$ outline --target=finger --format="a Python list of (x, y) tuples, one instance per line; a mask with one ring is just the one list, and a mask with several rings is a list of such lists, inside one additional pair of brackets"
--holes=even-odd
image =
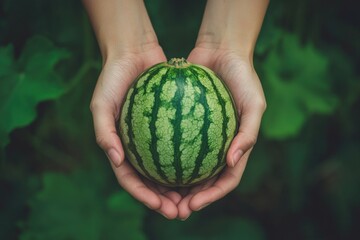
[(189, 203), (191, 199), (194, 195), (196, 193), (191, 193), (187, 195), (179, 202), (178, 207), (178, 218), (183, 221), (185, 220), (191, 215), (192, 211), (189, 206)]
[(178, 204), (181, 200), (182, 198), (180, 194), (174, 191), (169, 191), (162, 194), (167, 197), (169, 199), (176, 205), (178, 205)]
[(124, 159), (124, 153), (122, 145), (120, 140), (117, 134), (115, 126), (115, 117), (111, 109), (104, 104), (100, 102), (92, 102), (91, 107), (93, 118), (96, 140), (98, 144), (104, 151), (109, 159), (116, 167), (120, 166)]
[(179, 203), (182, 198), (182, 197), (179, 193), (175, 191), (171, 188), (159, 185), (160, 184), (156, 184), (150, 181), (146, 181), (145, 184), (151, 189), (155, 192), (165, 196), (166, 197), (172, 201), (176, 205)]
[(194, 195), (189, 203), (190, 209), (194, 211), (198, 211), (212, 203), (223, 197), (235, 188), (239, 183), (244, 171), (247, 161), (249, 155), (251, 151), (247, 151), (243, 156), (241, 161), (233, 168), (226, 168), (224, 172), (220, 176), (214, 184), (210, 187), (201, 191)]
[(213, 178), (202, 184), (195, 186), (191, 188), (187, 195), (186, 194), (178, 205), (178, 212), (179, 210), (178, 217), (179, 219), (184, 221), (185, 220), (190, 216), (193, 211), (190, 207), (189, 204), (192, 198), (199, 192), (209, 187), (214, 183), (215, 179), (216, 178)]
[(232, 141), (232, 142), (227, 153), (227, 165), (230, 167), (234, 167), (239, 161), (243, 155), (255, 145), (257, 138), (260, 126), (261, 120), (264, 110), (260, 107), (256, 108), (257, 107), (248, 107), (241, 113), (240, 126), (239, 130), (237, 134)]
[(170, 219), (175, 219), (178, 215), (178, 211), (177, 207), (172, 200), (163, 195), (159, 195), (159, 196), (161, 200), (161, 205), (159, 209), (157, 210), (156, 211), (163, 215), (165, 218)]
[[(173, 201), (166, 196), (159, 192), (157, 185), (150, 181), (139, 176), (127, 162), (124, 162), (119, 169), (114, 169), (115, 173), (121, 171), (120, 175), (117, 175), (120, 185), (127, 191), (135, 198), (141, 202), (149, 208), (159, 213), (168, 219), (173, 219), (177, 217), (178, 213), (176, 205)], [(125, 169), (122, 173), (124, 167), (129, 167), (129, 169)]]
[(201, 189), (202, 186), (196, 186), (194, 187), (181, 189), (183, 198), (182, 199), (179, 203), (178, 206), (178, 218), (183, 221), (187, 219), (191, 215), (192, 211), (189, 206), (189, 203), (191, 199), (195, 194), (197, 192)]
[[(176, 200), (181, 196), (179, 194), (171, 190), (167, 187), (161, 186), (150, 181), (146, 179), (142, 180), (146, 186), (156, 194), (157, 194), (160, 199), (161, 203), (161, 206), (157, 209), (153, 209), (168, 219), (173, 219), (177, 217), (178, 215), (177, 205), (178, 204), (173, 201), (178, 201), (180, 200)], [(175, 195), (177, 194), (178, 196)], [(171, 198), (168, 197), (170, 196)]]
[(130, 194), (136, 199), (151, 209), (155, 210), (160, 209), (161, 205), (161, 200), (159, 196), (153, 191), (147, 187), (138, 175), (130, 165), (126, 161), (121, 166), (117, 168), (111, 163), (112, 168), (120, 185)]

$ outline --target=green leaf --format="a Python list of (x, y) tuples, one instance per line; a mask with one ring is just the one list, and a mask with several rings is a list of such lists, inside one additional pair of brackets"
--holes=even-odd
[(263, 73), (263, 83), (267, 97), (268, 107), (263, 119), (262, 130), (265, 136), (276, 139), (282, 139), (296, 135), (311, 115), (316, 114), (329, 114), (333, 112), (337, 104), (338, 100), (331, 90), (331, 82), (327, 73), (328, 69), (328, 59), (324, 56), (310, 44), (302, 46), (296, 36), (288, 34), (284, 34), (282, 39), (277, 46), (272, 49), (265, 60), (262, 67)]
[(137, 203), (125, 192), (120, 192), (109, 195), (102, 192), (105, 183), (99, 182), (99, 178), (95, 177), (96, 172), (76, 172), (70, 175), (55, 173), (48, 173), (43, 176), (44, 188), (30, 200), (30, 214), (26, 222), (22, 224), (22, 233), (19, 238), (23, 240), (32, 239), (60, 239), (93, 240), (100, 239), (136, 239), (143, 240), (145, 238), (141, 231), (144, 209)]
[(6, 47), (0, 48), (0, 78), (1, 82), (0, 95), (0, 114), (1, 118), (0, 123), (0, 149), (8, 143), (8, 134), (16, 128), (25, 126), (33, 121), (36, 116), (36, 107), (39, 102), (57, 98), (64, 92), (65, 88), (61, 77), (55, 72), (55, 66), (62, 60), (69, 57), (69, 52), (64, 49), (57, 48), (47, 39), (43, 37), (37, 36), (28, 40), (18, 60), (14, 59), (13, 47), (10, 45)]
[(226, 215), (215, 217), (213, 217), (192, 214), (194, 215), (184, 222), (169, 221), (162, 218), (158, 218), (154, 221), (148, 223), (151, 232), (149, 235), (153, 236), (154, 239), (161, 240), (171, 239), (174, 240), (181, 240), (185, 239), (190, 240), (213, 240), (222, 239), (233, 240), (244, 239), (261, 240), (266, 238), (262, 228), (257, 222), (241, 217), (233, 217)]

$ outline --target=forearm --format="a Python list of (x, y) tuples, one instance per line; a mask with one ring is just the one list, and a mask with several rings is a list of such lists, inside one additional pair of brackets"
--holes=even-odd
[(208, 0), (206, 7), (197, 42), (198, 47), (213, 48), (239, 51), (242, 55), (252, 56), (257, 38), (265, 15), (269, 0)]
[(93, 28), (97, 38), (101, 52), (104, 58), (110, 57), (117, 54), (127, 52), (134, 52), (136, 53), (145, 51), (158, 43), (157, 39), (146, 10), (143, 0), (82, 0), (93, 26)]

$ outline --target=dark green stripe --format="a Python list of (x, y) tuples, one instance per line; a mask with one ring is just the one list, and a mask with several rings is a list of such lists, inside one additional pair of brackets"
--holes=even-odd
[(135, 82), (135, 86), (134, 84), (133, 88), (138, 88), (138, 90), (143, 89), (146, 87), (149, 82), (154, 76), (160, 72), (160, 70), (165, 66), (161, 65), (164, 63), (159, 63), (155, 65), (148, 70), (147, 73), (149, 73), (149, 75), (145, 81), (144, 80), (144, 84), (140, 87), (138, 87), (139, 80), (146, 74), (145, 72), (138, 77)]
[(223, 117), (222, 130), (223, 143), (218, 154), (218, 160), (216, 165), (212, 170), (209, 176), (212, 176), (215, 172), (223, 163), (222, 161), (224, 157), (225, 152), (224, 151), (226, 142), (228, 137), (226, 131), (229, 118), (226, 113), (226, 109), (225, 106), (226, 102), (222, 97), (216, 86), (212, 77), (209, 73), (203, 69), (197, 66), (193, 66), (197, 69), (201, 70), (207, 77), (210, 81), (215, 91), (215, 93), (218, 99), (218, 101), (221, 107), (221, 112)]
[(149, 124), (149, 126), (151, 134), (151, 138), (150, 149), (154, 163), (156, 167), (158, 175), (166, 182), (170, 184), (170, 182), (161, 167), (159, 154), (157, 150), (157, 142), (158, 138), (156, 135), (156, 122), (159, 110), (161, 105), (161, 101), (160, 97), (163, 87), (165, 84), (167, 80), (167, 73), (169, 72), (169, 68), (164, 75), (163, 75), (159, 84), (159, 86), (154, 86), (152, 90), (154, 93), (154, 104), (152, 112), (151, 120)]
[(175, 81), (177, 88), (172, 102), (175, 109), (175, 118), (173, 122), (174, 136), (173, 135), (174, 153), (174, 160), (173, 165), (176, 171), (175, 170), (176, 180), (176, 184), (182, 184), (182, 179), (183, 171), (181, 163), (181, 154), (180, 147), (182, 139), (181, 120), (182, 122), (182, 109), (181, 102), (184, 96), (184, 92), (185, 78), (182, 69), (172, 68), (173, 69), (171, 70), (176, 72), (176, 77)]
[[(148, 178), (154, 181), (156, 181), (156, 179), (149, 174), (143, 163), (143, 161), (136, 148), (136, 146), (134, 142), (134, 134), (132, 130), (132, 110), (134, 103), (134, 101), (135, 97), (139, 90), (136, 86), (137, 84), (133, 87), (134, 90), (130, 97), (129, 102), (128, 112), (126, 116), (125, 121), (127, 123), (128, 127), (128, 131), (129, 143), (128, 147), (129, 149), (134, 155), (137, 161), (139, 166)], [(148, 77), (144, 83), (144, 86), (147, 85), (152, 78), (153, 77), (160, 72), (161, 68), (160, 66), (159, 68), (155, 69)]]
[[(209, 127), (211, 122), (209, 118), (210, 115), (209, 106), (207, 102), (206, 95), (206, 87), (203, 85), (201, 83), (197, 78), (193, 82), (194, 85), (199, 87), (199, 88), (201, 92), (199, 98), (199, 102), (204, 108), (203, 124), (201, 130), (200, 129), (201, 139), (201, 146), (199, 152), (195, 161), (195, 166), (192, 173), (190, 178), (187, 182), (187, 184), (190, 183), (199, 176), (199, 171), (203, 161), (209, 151), (208, 134)], [(194, 70), (190, 68), (190, 70), (194, 77), (195, 77), (199, 74), (194, 71)]]

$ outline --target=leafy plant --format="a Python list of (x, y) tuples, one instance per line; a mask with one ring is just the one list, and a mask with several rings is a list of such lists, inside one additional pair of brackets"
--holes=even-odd
[(42, 101), (54, 99), (58, 97), (63, 93), (65, 89), (62, 78), (55, 70), (56, 64), (70, 56), (70, 54), (67, 50), (55, 47), (50, 40), (40, 36), (36, 36), (28, 40), (19, 58), (15, 61), (13, 46), (9, 45), (0, 49), (0, 77), (1, 81), (0, 96), (1, 101), (0, 110), (1, 119), (0, 122), (0, 148), (2, 148), (9, 142), (8, 135), (13, 129), (30, 124), (36, 117), (36, 107), (38, 103)]
[(84, 239), (89, 240), (94, 239), (147, 239), (141, 232), (143, 214), (145, 210), (126, 193), (122, 191), (110, 194), (102, 191), (100, 187), (105, 184), (98, 176), (93, 177), (98, 172), (80, 172), (70, 174), (50, 173), (45, 173), (42, 179), (43, 183), (43, 189), (38, 192), (29, 200), (30, 208), (30, 213), (27, 221), (22, 224), (23, 233), (19, 236), (21, 240), (32, 239)]
[(264, 76), (264, 84), (269, 108), (265, 114), (263, 119), (262, 130), (265, 136), (276, 139), (282, 139), (297, 135), (308, 118), (314, 114), (329, 114), (334, 111), (338, 100), (332, 91), (330, 77), (327, 73), (328, 69), (328, 59), (310, 44), (303, 46), (300, 43), (298, 38), (294, 35), (284, 33), (281, 39), (275, 47), (269, 51), (269, 53), (263, 63), (262, 72)]

